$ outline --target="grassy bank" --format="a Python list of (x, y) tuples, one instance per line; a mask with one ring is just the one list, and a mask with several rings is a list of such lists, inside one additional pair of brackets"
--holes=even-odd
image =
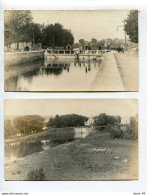
[(84, 139), (73, 140), (75, 141), (65, 143), (49, 149), (36, 153), (20, 159), (14, 161), (5, 165), (5, 180), (28, 180), (28, 173), (34, 170), (42, 168), (45, 175), (45, 180), (98, 180), (137, 179), (137, 164), (138, 166), (137, 158), (137, 142), (130, 140), (113, 139), (107, 134), (92, 133)]

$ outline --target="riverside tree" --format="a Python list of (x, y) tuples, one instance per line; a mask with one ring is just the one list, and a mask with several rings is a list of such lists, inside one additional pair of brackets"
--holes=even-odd
[(31, 11), (25, 10), (6, 10), (4, 13), (5, 18), (4, 22), (5, 30), (5, 45), (8, 45), (15, 42), (17, 43), (25, 40), (24, 39), (24, 38), (26, 35), (25, 31), (27, 26), (32, 22), (32, 20)]
[(138, 43), (138, 10), (134, 10), (130, 11), (130, 12), (126, 20), (125, 19), (125, 23), (124, 30), (126, 31), (127, 35), (129, 35), (130, 40), (135, 43)]
[(74, 41), (74, 38), (70, 30), (64, 29), (62, 25), (58, 23), (53, 24), (55, 25), (52, 24), (48, 25), (47, 26), (43, 28), (42, 33), (42, 43), (44, 47), (64, 47), (69, 44), (69, 45), (73, 45)]
[(5, 138), (8, 138), (13, 136), (16, 135), (17, 132), (15, 128), (14, 128), (10, 119), (6, 119), (4, 122), (4, 126), (5, 132), (4, 130)]
[(86, 121), (87, 123), (88, 117), (76, 114), (68, 114), (66, 115), (57, 115), (53, 118), (50, 118), (47, 124), (48, 127), (54, 127), (58, 128), (67, 127), (74, 127), (85, 126)]
[(117, 125), (117, 126), (121, 124), (121, 117), (119, 116), (106, 115), (105, 113), (101, 113), (100, 115), (94, 117), (94, 120), (93, 125), (96, 126), (102, 126), (106, 127), (108, 125)]
[(14, 126), (17, 130), (17, 131), (23, 135), (27, 135), (32, 133), (42, 131), (42, 127), (43, 128), (45, 123), (45, 119), (42, 117), (38, 115), (26, 115), (24, 116), (20, 116), (15, 118), (13, 121)]

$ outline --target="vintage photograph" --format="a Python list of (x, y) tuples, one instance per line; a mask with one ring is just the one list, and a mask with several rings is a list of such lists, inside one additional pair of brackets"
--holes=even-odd
[(80, 180), (84, 181), (89, 180), (138, 180), (138, 103), (137, 99), (5, 99), (5, 117), (4, 124), (5, 146), (5, 180), (45, 181), (67, 181)]
[(5, 91), (45, 91), (50, 92), (55, 91), (60, 92), (64, 91), (66, 92), (73, 91), (77, 92), (82, 91), (138, 91), (138, 77), (139, 73), (138, 58), (138, 10), (132, 10), (61, 10), (5, 10), (4, 15), (4, 52), (5, 82)]

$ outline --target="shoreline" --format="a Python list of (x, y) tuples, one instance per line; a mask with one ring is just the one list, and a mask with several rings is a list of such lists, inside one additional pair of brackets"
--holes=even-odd
[[(129, 140), (113, 139), (108, 135), (104, 134), (99, 134), (94, 132), (90, 134), (85, 138), (74, 140), (70, 142), (65, 143), (43, 151), (32, 154), (20, 159), (18, 159), (10, 163), (5, 164), (5, 180), (28, 180), (28, 176), (27, 176), (30, 171), (42, 168), (45, 174), (45, 180), (52, 180), (56, 181), (60, 180), (106, 180), (133, 179), (137, 179), (138, 175), (138, 171), (136, 168), (133, 173), (130, 167), (132, 163), (136, 158), (137, 154), (133, 152), (137, 146), (136, 141)], [(89, 151), (95, 149), (93, 148), (97, 148), (102, 151), (108, 150), (108, 152), (99, 152), (89, 153)]]

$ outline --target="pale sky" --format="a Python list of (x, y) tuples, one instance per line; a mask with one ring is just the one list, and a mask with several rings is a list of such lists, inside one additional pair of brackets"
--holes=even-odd
[(5, 101), (5, 115), (7, 116), (26, 115), (30, 115), (35, 114), (45, 116), (50, 116), (58, 114), (60, 115), (65, 114), (71, 114), (71, 113), (84, 115), (87, 116), (93, 116), (101, 114), (99, 113), (104, 113), (112, 115), (119, 115), (123, 117), (127, 117), (134, 116), (138, 111), (137, 99), (8, 99), (6, 100)]
[(89, 11), (91, 10), (85, 11), (54, 11), (45, 11), (47, 10), (41, 11), (39, 11), (35, 10), (37, 11), (32, 11), (32, 15), (34, 20), (34, 22), (43, 24), (50, 24), (61, 23), (66, 29), (70, 29), (73, 34), (75, 38), (75, 42), (79, 42), (77, 41), (82, 38), (90, 42), (91, 38), (95, 38), (99, 40), (107, 38), (117, 38), (124, 39), (124, 32), (123, 27), (120, 27), (117, 32), (117, 26), (123, 26), (123, 22), (122, 22), (127, 16), (129, 12), (129, 10), (101, 11)]

